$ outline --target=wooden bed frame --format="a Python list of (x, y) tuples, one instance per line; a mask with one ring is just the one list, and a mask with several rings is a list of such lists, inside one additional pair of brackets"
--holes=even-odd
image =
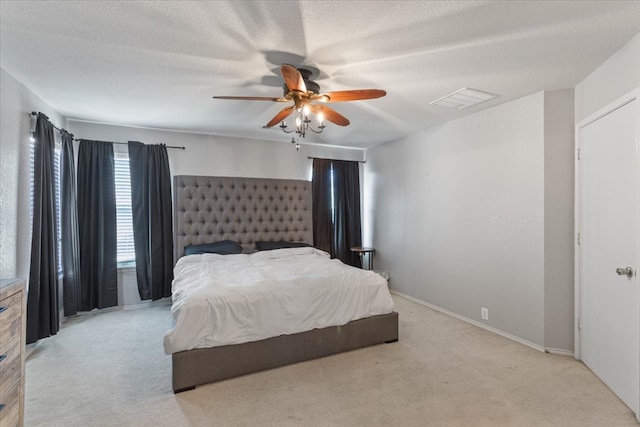
[[(311, 183), (307, 181), (272, 179), (194, 176), (175, 176), (173, 189), (174, 199), (174, 253), (175, 261), (183, 255), (185, 247), (192, 244), (209, 243), (229, 239), (242, 244), (245, 249), (253, 249), (255, 241), (276, 241), (280, 240), (312, 243), (311, 204)], [(398, 313), (392, 313), (360, 319), (341, 326), (328, 327), (290, 335), (283, 335), (255, 342), (184, 351), (172, 354), (172, 386), (175, 393), (192, 389), (199, 385), (378, 344), (398, 341)]]

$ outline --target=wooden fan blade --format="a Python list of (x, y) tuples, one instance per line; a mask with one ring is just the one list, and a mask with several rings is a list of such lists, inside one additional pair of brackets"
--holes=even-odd
[(386, 95), (386, 91), (377, 89), (364, 89), (362, 90), (353, 90), (330, 92), (324, 93), (318, 95), (318, 101), (323, 102), (340, 102), (360, 100), (369, 99), (373, 99), (382, 97)]
[(294, 106), (290, 106), (285, 108), (278, 113), (271, 121), (264, 126), (265, 128), (269, 128), (279, 123), (289, 116), (293, 112), (295, 107)]
[(280, 69), (284, 80), (287, 87), (290, 91), (294, 91), (307, 92), (306, 86), (303, 78), (298, 69), (288, 64), (282, 64)]
[(311, 105), (311, 111), (315, 114), (319, 114), (319, 113), (323, 114), (325, 120), (329, 121), (340, 126), (348, 126), (350, 123), (348, 119), (327, 106), (321, 105)]
[(266, 101), (280, 102), (284, 102), (288, 101), (288, 100), (284, 98), (262, 97), (256, 97), (234, 96), (213, 96), (214, 99), (240, 100)]

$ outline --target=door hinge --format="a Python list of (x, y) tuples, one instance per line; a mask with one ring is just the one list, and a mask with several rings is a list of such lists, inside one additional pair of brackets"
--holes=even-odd
[(578, 148), (577, 151), (577, 160), (578, 160), (582, 159), (580, 157), (580, 148)]
[(579, 245), (580, 247), (581, 243), (581, 237), (580, 233), (577, 233), (577, 245)]
[(577, 322), (577, 327), (580, 332), (581, 330), (581, 319), (579, 316)]

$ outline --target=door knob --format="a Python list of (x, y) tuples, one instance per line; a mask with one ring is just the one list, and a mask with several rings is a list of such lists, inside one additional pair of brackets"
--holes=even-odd
[(618, 268), (616, 269), (616, 273), (619, 275), (625, 275), (629, 278), (632, 278), (634, 274), (634, 272), (632, 268), (631, 267), (628, 267), (624, 268)]

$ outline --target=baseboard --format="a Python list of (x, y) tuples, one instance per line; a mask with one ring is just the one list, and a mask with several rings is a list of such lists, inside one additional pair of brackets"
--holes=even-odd
[(568, 350), (551, 348), (546, 348), (545, 351), (547, 353), (557, 355), (574, 357), (575, 359), (575, 356), (573, 352)]
[(122, 311), (135, 310), (148, 307), (159, 306), (171, 305), (171, 298), (169, 297), (154, 301), (145, 300), (138, 303), (129, 305), (121, 306), (117, 306), (100, 309), (95, 309), (91, 311), (85, 311), (79, 312), (76, 314), (82, 316), (85, 315), (92, 315), (98, 313), (105, 313), (115, 311)]
[(30, 344), (27, 344), (25, 348), (25, 360), (28, 360), (35, 352), (39, 347), (42, 341), (40, 340)]
[(146, 300), (135, 304), (122, 306), (118, 307), (122, 310), (134, 310), (147, 307), (171, 305), (172, 303), (171, 298), (169, 297), (158, 300), (154, 301)]
[(506, 332), (450, 311), (435, 305), (403, 293), (393, 289), (389, 289), (391, 293), (439, 312), (471, 324), (478, 327), (514, 341), (541, 352), (552, 354), (568, 356), (573, 356), (573, 352), (566, 350), (546, 348), (539, 345)]

